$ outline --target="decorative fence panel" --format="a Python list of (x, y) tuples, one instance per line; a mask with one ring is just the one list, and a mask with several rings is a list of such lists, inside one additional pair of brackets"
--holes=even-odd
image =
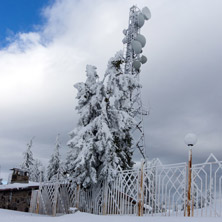
[[(73, 183), (68, 181), (66, 182), (61, 182), (51, 183), (49, 182), (41, 184), (37, 193), (33, 193), (31, 202), (30, 211), (30, 212), (35, 213), (50, 215), (62, 214), (66, 214), (69, 213), (70, 207), (74, 207), (76, 205), (77, 197), (76, 199), (77, 186)], [(32, 200), (35, 199), (35, 201)]]
[[(123, 171), (119, 170), (114, 182), (108, 184), (104, 182), (88, 189), (81, 188), (71, 181), (51, 183), (45, 183), (41, 185), (38, 193), (33, 194), (32, 205), (29, 211), (44, 214), (52, 215), (69, 213), (71, 208), (75, 207), (81, 211), (96, 214), (119, 214), (126, 215), (169, 216), (186, 216), (188, 203), (187, 198), (188, 185), (187, 164), (183, 163), (167, 165), (163, 165), (160, 161), (156, 161), (150, 164), (142, 164), (140, 169), (128, 170)], [(218, 160), (211, 154), (205, 163), (193, 165), (192, 170), (191, 193), (191, 201), (190, 203), (192, 216), (222, 216), (222, 162)]]
[(204, 164), (197, 164), (193, 165), (192, 170), (192, 204), (191, 202), (192, 208), (192, 214), (195, 216), (222, 216), (222, 161), (218, 161), (212, 153)]
[(155, 167), (149, 168), (144, 169), (144, 202), (145, 206), (144, 213), (147, 214), (154, 215), (154, 214), (167, 216), (174, 215), (183, 215), (184, 213), (185, 196), (186, 188), (186, 169), (187, 167), (185, 163), (180, 164), (168, 165), (160, 165)]
[(137, 206), (139, 195), (139, 182), (140, 172), (139, 170), (136, 170), (132, 171), (120, 171), (116, 178), (114, 182), (108, 185), (107, 186), (107, 200), (105, 206), (105, 213), (108, 214), (137, 214), (138, 212), (138, 206)]

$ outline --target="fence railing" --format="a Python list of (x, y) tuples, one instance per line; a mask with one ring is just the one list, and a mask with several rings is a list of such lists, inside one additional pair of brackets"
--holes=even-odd
[[(163, 165), (159, 160), (150, 164), (142, 163), (140, 169), (128, 170), (118, 172), (117, 176), (113, 182), (108, 184), (104, 182), (88, 189), (81, 188), (71, 181), (51, 183), (42, 183), (38, 191), (33, 191), (31, 203), (30, 211), (38, 213), (52, 215), (69, 213), (71, 207), (76, 207), (81, 211), (96, 214), (108, 214), (147, 215), (153, 216), (157, 215), (162, 216), (187, 216), (187, 164), (183, 163), (167, 165)], [(212, 153), (205, 163), (193, 165), (192, 170), (191, 197), (191, 216), (222, 216), (222, 161), (218, 161)]]

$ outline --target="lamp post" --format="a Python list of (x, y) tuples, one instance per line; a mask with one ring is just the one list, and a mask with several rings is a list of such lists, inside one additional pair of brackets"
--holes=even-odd
[(188, 185), (187, 202), (187, 216), (190, 217), (191, 200), (191, 186), (192, 170), (192, 147), (196, 144), (197, 140), (197, 139), (196, 135), (192, 133), (188, 133), (185, 137), (184, 140), (189, 149), (189, 153), (188, 166)]

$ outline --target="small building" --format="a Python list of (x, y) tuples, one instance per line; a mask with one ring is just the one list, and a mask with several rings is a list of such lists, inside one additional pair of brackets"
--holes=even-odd
[(10, 169), (13, 171), (11, 177), (8, 184), (6, 185), (0, 185), (0, 208), (6, 209), (15, 210), (26, 212), (29, 212), (30, 205), (32, 194), (35, 191), (39, 189), (39, 183), (31, 182), (29, 182), (29, 177), (28, 172), (25, 171), (18, 168), (12, 168), (14, 169)]

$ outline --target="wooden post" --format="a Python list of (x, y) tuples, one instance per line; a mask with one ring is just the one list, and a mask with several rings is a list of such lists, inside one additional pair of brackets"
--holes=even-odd
[(38, 190), (32, 190), (30, 203), (29, 212), (31, 213), (35, 213), (35, 210), (37, 209), (35, 209), (37, 201)]
[(36, 214), (39, 214), (39, 207), (41, 194), (42, 188), (42, 178), (40, 178), (40, 183), (37, 195), (36, 206)]
[(36, 214), (39, 214), (39, 205), (40, 197), (41, 193), (40, 188), (39, 188), (37, 196), (36, 209)]
[(76, 190), (76, 204), (75, 206), (78, 210), (79, 208), (80, 194), (80, 186), (78, 183)]
[(188, 187), (187, 202), (187, 216), (190, 217), (191, 205), (191, 186), (192, 170), (192, 150), (190, 147), (189, 151), (189, 155), (188, 170)]
[(187, 167), (186, 165), (185, 173), (185, 177), (184, 192), (184, 217), (186, 217), (187, 209)]
[(143, 174), (144, 160), (143, 160), (141, 164), (141, 170), (138, 180), (139, 178), (139, 183), (138, 198), (138, 216), (143, 216), (143, 195), (144, 197), (143, 188)]
[(57, 204), (58, 197), (58, 193), (59, 183), (57, 182), (56, 181), (54, 194), (53, 205), (53, 209), (52, 210), (53, 216), (56, 216)]
[(192, 193), (192, 218), (194, 215), (194, 197)]

